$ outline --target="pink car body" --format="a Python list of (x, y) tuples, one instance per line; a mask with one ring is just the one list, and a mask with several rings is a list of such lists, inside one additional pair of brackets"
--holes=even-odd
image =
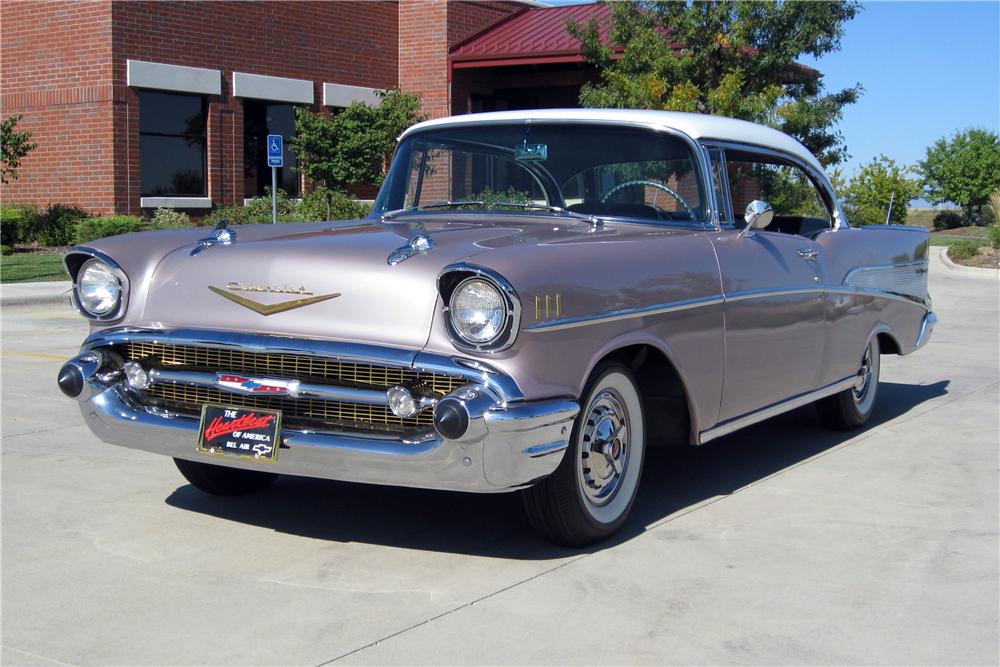
[[(220, 387), (216, 373), (237, 372), (314, 389), (286, 393), (282, 447), (268, 471), (336, 479), (472, 491), (505, 491), (530, 486), (554, 472), (566, 454), (589, 377), (611, 354), (630, 361), (642, 388), (649, 442), (698, 445), (751, 423), (856, 386), (865, 349), (874, 338), (882, 353), (910, 354), (928, 341), (935, 320), (927, 293), (928, 235), (922, 227), (850, 227), (818, 163), (801, 145), (777, 131), (729, 119), (660, 112), (561, 110), (472, 115), (434, 121), (410, 128), (402, 141), (449, 128), (569, 124), (638, 128), (683, 139), (704, 184), (700, 221), (664, 222), (544, 210), (511, 211), (445, 210), (379, 211), (364, 221), (247, 226), (210, 233), (204, 229), (149, 232), (105, 239), (70, 251), (65, 262), (73, 279), (92, 257), (108, 263), (120, 280), (123, 302), (108, 317), (91, 317), (92, 333), (70, 365), (82, 377), (76, 397), (94, 434), (109, 442), (233, 468), (258, 469), (262, 464), (250, 458), (210, 455), (196, 448), (198, 396), (268, 408)], [(800, 233), (734, 224), (721, 163), (725, 155), (761, 154), (802, 170), (825, 201), (829, 224)], [(449, 323), (448, 296), (456, 280), (483, 275), (505, 293), (511, 330), (503, 349), (479, 350), (458, 340)], [(372, 368), (407, 372), (413, 381), (403, 386), (423, 402), (424, 417), (395, 419), (384, 396), (397, 380), (373, 381)], [(282, 354), (340, 364), (321, 373), (281, 363)], [(127, 361), (140, 364), (151, 384), (131, 386), (121, 367)], [(449, 409), (467, 422), (460, 434), (437, 420)], [(345, 363), (364, 366), (365, 377), (343, 383)], [(212, 350), (205, 367), (191, 368), (193, 350)], [(306, 398), (321, 406), (311, 415), (295, 403)], [(298, 300), (310, 302), (274, 312), (261, 312)], [(241, 367), (236, 352), (254, 356)], [(445, 378), (437, 390), (421, 384)], [(371, 405), (381, 416), (365, 420)]]

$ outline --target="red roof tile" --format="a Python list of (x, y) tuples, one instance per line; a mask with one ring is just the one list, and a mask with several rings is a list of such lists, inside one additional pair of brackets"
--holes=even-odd
[(452, 46), (450, 57), (455, 67), (484, 66), (491, 64), (512, 64), (512, 60), (534, 63), (553, 62), (581, 62), (585, 59), (580, 53), (580, 42), (568, 34), (566, 27), (568, 20), (585, 25), (592, 19), (597, 19), (601, 27), (601, 37), (604, 42), (610, 25), (611, 7), (606, 4), (584, 4), (556, 7), (528, 8), (508, 16)]

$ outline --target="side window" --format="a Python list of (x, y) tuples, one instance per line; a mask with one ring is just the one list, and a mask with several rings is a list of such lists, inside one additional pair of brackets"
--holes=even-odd
[(726, 150), (726, 163), (733, 213), (738, 219), (749, 203), (755, 200), (764, 200), (770, 203), (775, 212), (774, 220), (768, 230), (808, 236), (831, 226), (832, 218), (819, 191), (804, 170), (793, 164), (771, 156), (731, 150)]

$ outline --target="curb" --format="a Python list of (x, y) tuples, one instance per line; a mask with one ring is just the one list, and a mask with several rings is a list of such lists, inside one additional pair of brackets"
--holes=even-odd
[(61, 304), (71, 307), (70, 297), (68, 293), (72, 287), (72, 283), (59, 281), (60, 282), (36, 283), (10, 283), (0, 286), (0, 307), (35, 305), (44, 305)]
[(951, 260), (947, 252), (948, 246), (937, 247), (939, 257), (946, 270), (967, 275), (974, 275), (978, 277), (992, 277), (1000, 274), (1000, 270), (987, 267), (971, 267), (960, 265)]

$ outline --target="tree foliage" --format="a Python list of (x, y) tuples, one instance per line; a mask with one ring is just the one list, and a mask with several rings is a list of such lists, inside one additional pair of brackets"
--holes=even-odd
[(891, 224), (906, 224), (908, 202), (919, 196), (921, 191), (918, 180), (910, 176), (910, 169), (897, 165), (895, 161), (882, 155), (862, 167), (850, 181), (843, 193), (843, 202), (848, 218), (852, 223), (865, 225), (884, 224), (892, 201)]
[(421, 120), (419, 96), (394, 90), (381, 93), (381, 102), (377, 107), (357, 102), (335, 114), (316, 113), (304, 108), (296, 108), (296, 134), (289, 144), (301, 163), (299, 169), (311, 180), (324, 185), (331, 191), (344, 192), (352, 185), (360, 184), (381, 185), (399, 134), (409, 126)]
[(612, 24), (604, 42), (596, 19), (587, 25), (569, 24), (569, 32), (581, 40), (585, 56), (600, 72), (601, 82), (583, 86), (580, 99), (583, 106), (671, 110), (717, 114), (771, 125), (799, 139), (824, 165), (834, 164), (847, 157), (841, 134), (835, 128), (845, 106), (856, 102), (862, 90), (860, 85), (830, 93), (825, 92), (819, 74), (795, 64), (804, 55), (818, 57), (839, 49), (844, 23), (855, 16), (860, 5), (850, 0), (823, 2), (743, 2), (733, 1), (697, 2), (612, 2)]
[(23, 117), (18, 114), (7, 118), (0, 122), (0, 146), (2, 146), (2, 160), (0, 160), (0, 182), (6, 184), (18, 178), (18, 171), (20, 167), (20, 161), (31, 151), (38, 146), (30, 141), (32, 135), (31, 131), (18, 132), (14, 129)]
[(1000, 135), (987, 129), (974, 128), (958, 132), (948, 139), (942, 138), (927, 148), (925, 159), (918, 163), (926, 198), (933, 203), (951, 202), (961, 207), (970, 223), (976, 219), (978, 210), (988, 203), (991, 194), (1000, 187)]

